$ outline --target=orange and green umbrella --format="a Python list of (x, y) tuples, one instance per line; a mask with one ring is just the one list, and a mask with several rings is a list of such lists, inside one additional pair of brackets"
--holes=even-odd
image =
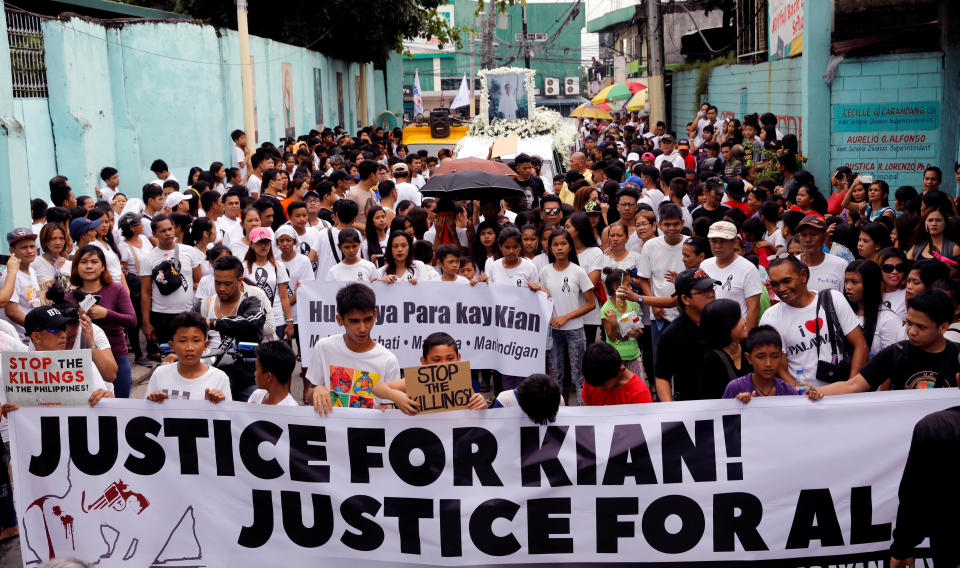
[(592, 103), (597, 104), (613, 101), (621, 101), (630, 99), (635, 94), (646, 89), (645, 85), (635, 82), (627, 82), (625, 83), (615, 83), (599, 91), (591, 100)]

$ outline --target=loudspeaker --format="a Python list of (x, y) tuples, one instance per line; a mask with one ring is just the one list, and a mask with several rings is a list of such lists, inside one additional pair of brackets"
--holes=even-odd
[(450, 134), (450, 119), (449, 110), (445, 109), (440, 109), (436, 110), (430, 111), (429, 120), (431, 136), (433, 138), (447, 138)]

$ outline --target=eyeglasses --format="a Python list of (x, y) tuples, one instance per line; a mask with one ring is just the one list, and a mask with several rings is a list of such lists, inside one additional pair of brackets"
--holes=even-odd
[(619, 204), (618, 202), (618, 207), (622, 207), (629, 208), (636, 207), (637, 203), (624, 202), (620, 202)]
[(65, 329), (45, 328), (45, 331), (52, 334), (57, 334), (63, 332), (65, 332)]
[(881, 270), (885, 273), (891, 273), (896, 272), (903, 273), (907, 272), (907, 268), (906, 263), (892, 264), (886, 263), (881, 265)]
[(559, 213), (560, 209), (558, 208), (548, 208), (543, 210), (543, 214), (551, 215)]
[(790, 257), (795, 257), (800, 253), (792, 252), (785, 252), (767, 256), (767, 261), (773, 261), (779, 259), (784, 259)]

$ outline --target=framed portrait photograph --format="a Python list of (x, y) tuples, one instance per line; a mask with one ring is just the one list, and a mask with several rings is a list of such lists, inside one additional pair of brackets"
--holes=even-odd
[(511, 121), (529, 119), (534, 105), (534, 70), (519, 68), (500, 68), (480, 72), (481, 77), (482, 91), (481, 103), (483, 107), (480, 112), (490, 123), (497, 119)]

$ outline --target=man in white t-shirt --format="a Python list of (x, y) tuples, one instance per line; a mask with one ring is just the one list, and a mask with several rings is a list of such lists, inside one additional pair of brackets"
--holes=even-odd
[[(638, 262), (638, 274), (640, 285), (644, 295), (667, 297), (675, 294), (673, 278), (685, 268), (682, 258), (683, 236), (681, 232), (684, 224), (680, 206), (672, 203), (661, 204), (659, 227), (663, 235), (652, 239), (646, 242), (640, 252), (640, 258)], [(676, 308), (652, 308), (652, 314), (655, 320), (651, 322), (651, 339), (655, 353), (658, 339), (664, 328), (680, 314)], [(654, 365), (656, 359), (654, 354)]]
[(21, 339), (27, 339), (23, 325), (26, 314), (34, 308), (40, 306), (40, 288), (36, 272), (31, 265), (36, 258), (36, 235), (28, 228), (17, 228), (7, 233), (7, 238), (10, 252), (18, 260), (13, 262), (11, 266), (19, 267), (14, 275), (9, 274), (7, 266), (0, 267), (0, 281), (5, 283), (7, 278), (15, 278), (13, 293), (3, 312), (4, 319), (14, 325), (20, 335)]
[(396, 163), (392, 168), (392, 171), (395, 181), (397, 197), (396, 196), (397, 203), (406, 200), (413, 202), (416, 206), (420, 206), (422, 202), (422, 195), (416, 185), (410, 183), (410, 170), (406, 163)]
[(162, 187), (166, 181), (178, 181), (176, 177), (170, 172), (165, 161), (161, 159), (156, 159), (151, 165), (150, 170), (158, 177), (149, 183)]
[(793, 256), (786, 255), (772, 260), (767, 270), (771, 289), (781, 301), (765, 311), (759, 323), (772, 326), (779, 332), (783, 341), (783, 350), (786, 356), (781, 359), (781, 368), (776, 376), (795, 384), (800, 391), (811, 386), (822, 386), (828, 383), (817, 378), (819, 362), (831, 362), (835, 343), (840, 349), (844, 343), (852, 349), (849, 376), (835, 377), (836, 381), (855, 377), (868, 358), (868, 349), (859, 324), (859, 320), (842, 294), (832, 289), (822, 291), (821, 295), (830, 294), (839, 327), (844, 337), (831, 336), (826, 307), (817, 292), (808, 289), (808, 272), (806, 266)]
[(660, 147), (663, 152), (661, 155), (657, 156), (654, 163), (654, 167), (661, 171), (663, 162), (668, 162), (674, 167), (682, 169), (685, 168), (684, 159), (676, 149), (676, 141), (671, 135), (667, 134), (660, 139)]
[[(143, 316), (143, 331), (149, 342), (168, 343), (172, 337), (170, 323), (177, 314), (191, 309), (194, 298), (195, 282), (199, 282), (202, 275), (199, 264), (185, 245), (176, 244), (173, 222), (166, 215), (157, 215), (152, 222), (153, 234), (158, 240), (158, 246), (144, 256), (140, 266), (141, 288), (141, 305)], [(159, 270), (156, 282), (153, 276), (153, 269), (165, 262), (170, 270)], [(161, 285), (165, 293), (161, 292)]]
[(112, 167), (104, 167), (100, 173), (100, 177), (103, 183), (102, 187), (97, 187), (96, 190), (100, 200), (110, 203), (118, 191), (119, 179), (118, 171)]
[(824, 219), (818, 215), (812, 214), (806, 216), (799, 224), (796, 231), (802, 248), (801, 261), (806, 264), (809, 270), (809, 278), (808, 289), (815, 291), (830, 289), (842, 291), (844, 283), (844, 276), (847, 264), (845, 260), (837, 256), (824, 252), (824, 246), (826, 235), (826, 225)]
[(742, 317), (746, 320), (747, 330), (755, 328), (759, 317), (760, 297), (762, 286), (758, 268), (735, 252), (737, 233), (736, 226), (726, 220), (711, 224), (708, 234), (713, 257), (703, 261), (700, 266), (712, 279), (720, 282), (715, 291), (716, 299), (729, 299), (739, 302)]
[(231, 190), (226, 193), (222, 196), (223, 211), (223, 215), (217, 218), (216, 223), (218, 232), (224, 244), (229, 246), (229, 243), (240, 242), (243, 237), (243, 229), (239, 218), (241, 207), (241, 200), (239, 195)]
[(338, 290), (336, 297), (338, 324), (344, 327), (344, 333), (317, 340), (309, 356), (309, 364), (304, 385), (305, 401), (312, 404), (319, 414), (328, 415), (334, 407), (378, 408), (384, 401), (373, 395), (374, 384), (402, 378), (397, 357), (382, 345), (372, 339), (372, 329), (377, 318), (376, 297), (371, 288), (362, 283), (351, 283)]

